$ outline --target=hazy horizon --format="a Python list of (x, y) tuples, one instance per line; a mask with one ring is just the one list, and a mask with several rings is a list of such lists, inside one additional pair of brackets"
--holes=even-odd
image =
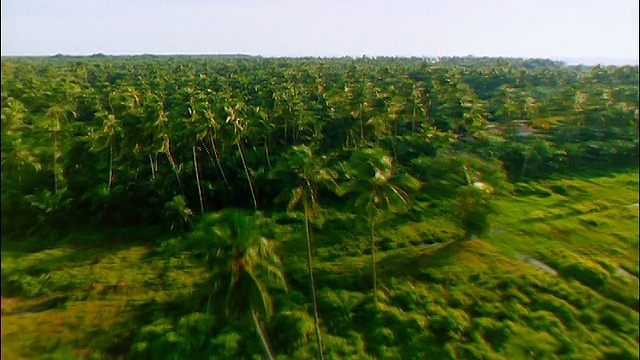
[(189, 0), (178, 2), (159, 0), (92, 2), (74, 0), (2, 0), (2, 56), (52, 56), (58, 54), (85, 56), (100, 53), (111, 55), (169, 55), (242, 54), (267, 57), (358, 57), (364, 55), (372, 57), (444, 57), (461, 56), (553, 59), (569, 64), (638, 65), (639, 41), (639, 6), (636, 0), (614, 0), (606, 2), (592, 0), (542, 1), (502, 0), (483, 2), (464, 0), (409, 0), (387, 1), (329, 0), (322, 2), (307, 0), (278, 0), (263, 2), (255, 0), (219, 1)]
[(305, 58), (335, 59), (348, 57), (355, 58), (366, 56), (370, 58), (385, 57), (412, 58), (419, 58), (432, 59), (452, 57), (469, 57), (480, 58), (484, 57), (497, 58), (528, 59), (542, 59), (562, 62), (569, 66), (575, 66), (579, 65), (592, 66), (598, 65), (609, 66), (626, 66), (624, 65), (636, 66), (640, 65), (638, 59), (610, 58), (562, 58), (554, 57), (550, 58), (528, 57), (481, 56), (468, 55), (464, 56), (455, 55), (451, 56), (418, 56), (416, 55), (402, 56), (374, 55), (364, 54), (360, 56), (351, 56), (347, 55), (341, 56), (321, 56), (311, 55), (289, 56), (266, 56), (258, 54), (256, 55), (237, 53), (234, 54), (230, 53), (210, 54), (206, 53), (195, 54), (177, 53), (168, 53), (160, 54), (148, 53), (114, 54), (103, 53), (102, 52), (91, 54), (66, 54), (60, 53), (56, 54), (34, 55), (2, 55), (2, 57), (31, 57), (35, 58), (44, 57), (66, 56), (71, 57), (89, 57), (99, 55), (118, 57), (149, 56), (244, 56), (270, 58), (288, 58), (292, 59)]

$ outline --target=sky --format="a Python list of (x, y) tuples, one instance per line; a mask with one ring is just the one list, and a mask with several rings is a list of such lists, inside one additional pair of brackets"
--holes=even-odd
[(137, 54), (238, 54), (297, 57), (302, 56), (327, 57), (358, 56), (489, 56), (560, 59), (569, 63), (638, 64), (639, 52), (639, 0), (387, 0), (270, 0), (42, 0), (1, 0), (1, 51), (3, 56), (18, 55), (89, 55), (99, 53), (112, 55)]

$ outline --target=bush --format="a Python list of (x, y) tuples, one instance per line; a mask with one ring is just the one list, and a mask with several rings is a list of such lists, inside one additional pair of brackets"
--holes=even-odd
[(271, 327), (273, 330), (273, 346), (279, 352), (287, 354), (291, 354), (297, 349), (309, 343), (313, 343), (315, 338), (314, 320), (307, 312), (296, 310), (277, 311), (272, 320)]
[(560, 185), (553, 185), (549, 187), (550, 190), (557, 194), (564, 196), (569, 196), (569, 194), (567, 190), (562, 186)]
[(485, 234), (490, 231), (489, 215), (495, 213), (496, 209), (490, 199), (488, 194), (483, 190), (472, 186), (465, 186), (459, 191), (457, 205), (457, 210), (454, 214), (459, 225), (465, 233), (464, 239), (468, 239), (474, 236), (480, 236)]
[(586, 285), (598, 289), (602, 288), (609, 280), (609, 274), (600, 267), (594, 264), (590, 264), (586, 262), (576, 262), (570, 264), (562, 269), (562, 271), (565, 276), (573, 278)]

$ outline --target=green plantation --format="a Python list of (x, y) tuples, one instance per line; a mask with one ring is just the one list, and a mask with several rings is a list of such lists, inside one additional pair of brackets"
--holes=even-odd
[(541, 59), (445, 58), (436, 61), (416, 58), (303, 59), (197, 56), (2, 58), (2, 358), (13, 359), (638, 359), (638, 66), (574, 67)]

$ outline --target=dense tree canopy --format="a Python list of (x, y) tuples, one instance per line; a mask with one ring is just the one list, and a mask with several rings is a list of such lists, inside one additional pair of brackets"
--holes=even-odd
[[(388, 247), (390, 227), (418, 233), (421, 242), (410, 242), (416, 247), (429, 245), (430, 216), (450, 228), (436, 242), (451, 242), (453, 250), (488, 232), (496, 197), (512, 191), (514, 182), (523, 181), (517, 191), (527, 191), (526, 181), (594, 167), (638, 166), (638, 66), (572, 67), (551, 60), (476, 58), (346, 58), (336, 59), (191, 56), (77, 57), (58, 56), (51, 58), (2, 58), (2, 242), (35, 234), (54, 238), (70, 230), (160, 226), (178, 237), (162, 244), (163, 252), (172, 246), (202, 261), (210, 277), (206, 282), (207, 305), (179, 321), (184, 348), (174, 346), (174, 334), (153, 344), (147, 337), (154, 327), (144, 327), (131, 351), (142, 358), (159, 357), (165, 346), (177, 358), (202, 356), (201, 350), (235, 349), (248, 357), (262, 350), (268, 359), (284, 353), (296, 358), (328, 358), (357, 353), (386, 358), (394, 340), (379, 323), (395, 323), (403, 357), (444, 357), (454, 351), (442, 344), (467, 336), (456, 329), (457, 310), (435, 308), (426, 333), (420, 321), (403, 321), (404, 315), (390, 316), (388, 295), (393, 284), (379, 263)], [(331, 307), (338, 295), (326, 284), (328, 249), (314, 246), (314, 234), (335, 246), (331, 251), (371, 254), (371, 272), (349, 274), (347, 289), (370, 293), (347, 315)], [(257, 332), (261, 348), (238, 348), (234, 327), (248, 325)], [(476, 324), (490, 329), (492, 350), (498, 351), (509, 330), (499, 323)], [(285, 274), (294, 279), (290, 296), (278, 310), (276, 302), (284, 298)], [(284, 269), (275, 251), (282, 250), (291, 259), (281, 258), (290, 268)], [(365, 326), (354, 330), (344, 324), (352, 320)], [(408, 305), (413, 294), (395, 301)], [(417, 269), (421, 278), (435, 276)], [(343, 302), (354, 295), (342, 292)], [(415, 287), (400, 292), (415, 294)], [(282, 331), (269, 333), (270, 325)]]
[[(568, 67), (546, 60), (447, 58), (435, 60), (382, 58), (342, 59), (288, 59), (144, 56), (140, 57), (72, 58), (5, 58), (2, 62), (2, 148), (3, 210), (3, 229), (12, 217), (13, 228), (26, 228), (14, 219), (37, 218), (40, 223), (57, 224), (69, 214), (82, 221), (88, 218), (108, 223), (155, 222), (162, 218), (162, 206), (181, 195), (194, 213), (229, 206), (271, 208), (281, 185), (267, 176), (276, 161), (288, 161), (281, 155), (294, 145), (314, 146), (318, 155), (345, 160), (353, 149), (382, 148), (412, 172), (411, 161), (421, 156), (434, 156), (440, 149), (451, 148), (489, 158), (499, 158), (512, 178), (539, 176), (593, 161), (625, 161), (637, 154), (638, 94), (638, 67)], [(537, 132), (535, 143), (517, 133), (523, 119)]]

